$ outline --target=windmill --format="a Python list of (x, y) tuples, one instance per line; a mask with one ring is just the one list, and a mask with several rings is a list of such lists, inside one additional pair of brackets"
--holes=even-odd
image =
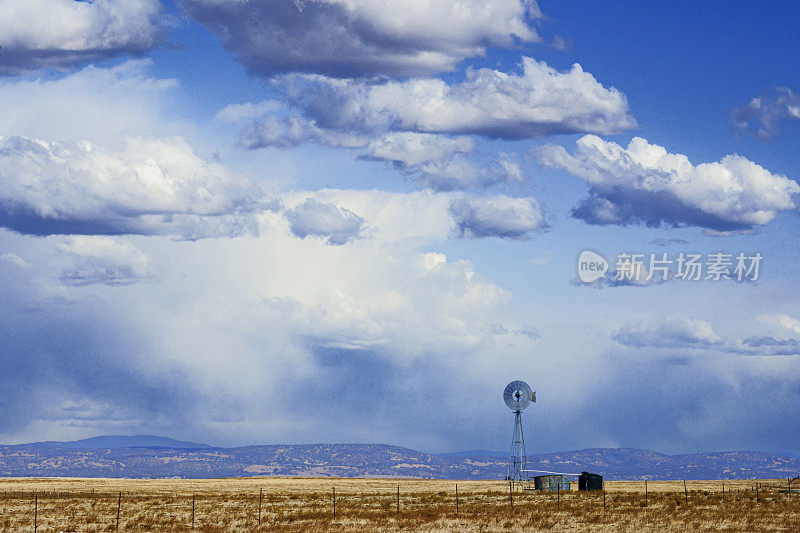
[(527, 383), (516, 380), (508, 384), (504, 389), (503, 396), (505, 403), (515, 413), (515, 421), (511, 452), (508, 470), (508, 479), (512, 486), (519, 489), (525, 489), (525, 483), (529, 481), (523, 431), (521, 419), (521, 412), (527, 408), (531, 402), (536, 402), (536, 395)]

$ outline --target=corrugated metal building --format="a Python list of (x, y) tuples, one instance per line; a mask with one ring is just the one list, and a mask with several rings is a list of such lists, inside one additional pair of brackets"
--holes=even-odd
[(534, 487), (536, 490), (549, 491), (556, 491), (560, 489), (562, 491), (570, 491), (570, 480), (568, 477), (561, 475), (543, 475), (534, 477)]
[(600, 475), (591, 473), (584, 471), (579, 477), (579, 490), (603, 490), (603, 477)]

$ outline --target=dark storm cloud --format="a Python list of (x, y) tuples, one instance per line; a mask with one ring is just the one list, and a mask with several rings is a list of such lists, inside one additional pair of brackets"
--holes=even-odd
[[(182, 372), (164, 365), (156, 374), (138, 366), (138, 360), (151, 349), (140, 335), (124, 326), (124, 319), (117, 310), (80, 307), (54, 297), (46, 301), (27, 290), (32, 284), (27, 272), (0, 261), (0, 299), (4, 302), (0, 314), (0, 385), (4, 406), (0, 413), (0, 432), (9, 433), (23, 430), (34, 421), (45, 422), (75, 417), (93, 419), (98, 423), (122, 419), (143, 422), (160, 416), (178, 423), (192, 418), (200, 393), (192, 388)], [(87, 410), (96, 412), (87, 415), (73, 412), (83, 403), (98, 406)]]
[(727, 367), (724, 372), (714, 369), (711, 361), (686, 357), (680, 351), (656, 358), (644, 350), (611, 351), (603, 360), (603, 373), (596, 382), (583, 390), (585, 399), (576, 416), (589, 440), (594, 439), (629, 447), (642, 448), (668, 453), (692, 451), (719, 451), (753, 449), (771, 452), (797, 452), (797, 443), (800, 439), (800, 381), (796, 375), (767, 376), (753, 371), (746, 363), (756, 362), (750, 358), (736, 358), (720, 361)]

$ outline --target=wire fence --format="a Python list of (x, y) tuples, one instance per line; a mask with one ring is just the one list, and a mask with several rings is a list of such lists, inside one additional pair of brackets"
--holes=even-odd
[(350, 491), (332, 486), (329, 491), (304, 491), (273, 493), (262, 490), (236, 493), (202, 494), (94, 491), (35, 491), (3, 490), (0, 508), (0, 531), (18, 531), (24, 529), (32, 531), (158, 529), (256, 530), (286, 523), (320, 520), (333, 522), (349, 518), (378, 523), (388, 517), (417, 516), (439, 517), (444, 516), (463, 517), (489, 515), (505, 508), (510, 513), (534, 509), (571, 513), (623, 511), (661, 505), (685, 508), (748, 504), (754, 506), (779, 502), (800, 504), (800, 478), (787, 478), (785, 483), (774, 481), (767, 482), (719, 481), (713, 490), (709, 490), (709, 482), (703, 482), (704, 489), (694, 489), (691, 481), (683, 480), (682, 491), (650, 491), (645, 480), (637, 490), (613, 491), (513, 491), (511, 485), (498, 484), (489, 490), (466, 492), (455, 483), (450, 490), (423, 492), (404, 492), (399, 484), (394, 490)]

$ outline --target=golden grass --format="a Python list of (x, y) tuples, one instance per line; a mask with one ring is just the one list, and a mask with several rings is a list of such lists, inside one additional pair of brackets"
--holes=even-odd
[[(456, 515), (455, 480), (262, 478), (199, 480), (32, 479), (0, 478), (0, 531), (34, 531), (34, 500), (38, 500), (37, 531), (115, 531), (118, 496), (122, 492), (119, 528), (124, 531), (191, 531), (192, 499), (195, 495), (195, 530), (209, 532), (238, 531), (448, 531), (567, 530), (590, 529), (594, 531), (800, 531), (800, 494), (786, 494), (786, 480), (761, 481), (757, 502), (754, 481), (725, 481), (726, 495), (722, 503), (721, 481), (688, 481), (688, 505), (682, 481), (649, 481), (646, 506), (643, 482), (606, 482), (605, 509), (602, 492), (582, 493), (575, 490), (559, 495), (548, 493), (515, 493), (512, 508), (506, 484), (495, 481), (458, 481), (459, 507)], [(263, 489), (261, 525), (258, 525), (259, 489)], [(333, 515), (332, 488), (336, 488), (336, 519)], [(397, 486), (400, 490), (400, 514), (397, 513)], [(800, 488), (797, 480), (792, 489)]]

